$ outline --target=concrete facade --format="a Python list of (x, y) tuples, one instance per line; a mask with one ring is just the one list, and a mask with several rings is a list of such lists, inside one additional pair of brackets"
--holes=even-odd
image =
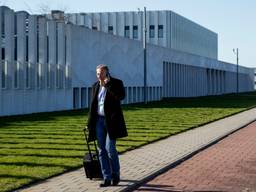
[[(82, 26), (49, 20), (42, 16), (30, 15), (25, 12), (15, 12), (7, 7), (0, 7), (0, 30), (2, 34), (0, 38), (1, 53), (0, 92), (0, 116), (74, 109), (84, 108), (88, 107), (91, 99), (91, 85), (96, 80), (95, 73), (95, 67), (100, 63), (105, 63), (109, 65), (111, 74), (123, 80), (127, 96), (123, 104), (142, 102), (144, 97), (143, 76), (143, 50), (141, 41), (111, 35), (103, 32), (92, 30)], [(221, 62), (217, 60), (151, 44), (149, 44), (147, 52), (148, 67), (147, 74), (147, 101), (159, 100), (164, 97), (192, 97), (236, 92), (236, 65)], [(239, 92), (251, 91), (254, 89), (254, 69), (239, 66)]]
[[(58, 64), (56, 58), (56, 36), (60, 38), (64, 36), (64, 31), (58, 30), (58, 35), (56, 35), (56, 22), (52, 21), (47, 22), (45, 18), (40, 17), (23, 12), (15, 12), (7, 7), (0, 7), (1, 22), (0, 29), (2, 34), (0, 38), (1, 45), (1, 65), (0, 82), (1, 86), (0, 93), (1, 97), (0, 98), (0, 115), (7, 115), (22, 114), (38, 112), (71, 109), (73, 105), (69, 102), (72, 98), (71, 76), (69, 71), (70, 67), (70, 62), (64, 63), (63, 60), (64, 56), (62, 50), (64, 46), (59, 46), (58, 51)], [(57, 86), (60, 79), (66, 86)], [(70, 41), (70, 36), (66, 35), (67, 41)], [(65, 24), (58, 24), (63, 28)], [(63, 37), (62, 39), (59, 43), (63, 42)], [(66, 74), (64, 82), (64, 73)]]
[[(146, 16), (147, 40), (148, 43), (190, 53), (215, 59), (218, 59), (218, 35), (215, 33), (172, 11), (147, 11)], [(65, 16), (66, 22), (70, 22), (77, 25), (84, 26), (88, 28), (132, 39), (139, 40), (143, 40), (144, 16), (144, 12), (140, 11), (136, 12), (110, 12), (88, 13), (80, 13), (66, 14)], [(58, 19), (63, 17), (57, 16)]]
[[(236, 65), (231, 64), (212, 59), (153, 45), (148, 45), (147, 83), (148, 87), (148, 100), (158, 100), (163, 97), (190, 97), (210, 95), (215, 95), (236, 92)], [(89, 86), (91, 81), (95, 80), (95, 66), (99, 63), (104, 63), (108, 64), (113, 75), (123, 79), (126, 89), (127, 97), (124, 103), (142, 102), (144, 97), (143, 94), (144, 90), (143, 83), (143, 50), (142, 43), (129, 39), (110, 35), (100, 32), (90, 30), (83, 27), (75, 26), (72, 29), (73, 41), (74, 59), (72, 63), (77, 63), (72, 67), (74, 72), (73, 85), (78, 87)], [(253, 73), (251, 69), (240, 66), (239, 71), (239, 91), (243, 92), (248, 90), (252, 90), (252, 86)], [(83, 66), (87, 66), (87, 70), (83, 71)]]

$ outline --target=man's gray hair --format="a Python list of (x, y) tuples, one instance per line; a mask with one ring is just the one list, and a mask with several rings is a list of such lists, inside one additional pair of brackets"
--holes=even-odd
[(96, 68), (96, 70), (99, 69), (103, 69), (107, 71), (105, 72), (109, 72), (109, 69), (107, 65), (103, 64), (99, 64)]

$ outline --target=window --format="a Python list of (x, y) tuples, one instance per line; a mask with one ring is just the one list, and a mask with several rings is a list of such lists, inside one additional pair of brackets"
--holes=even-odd
[(56, 82), (56, 88), (60, 88), (60, 66), (58, 63), (56, 66), (56, 80), (55, 78)]
[(2, 80), (2, 85), (1, 86), (4, 90), (7, 86), (7, 61), (1, 61), (2, 63), (1, 74), (2, 72), (1, 76)]
[(125, 26), (124, 37), (125, 37), (129, 38), (130, 36), (130, 31), (129, 26)]
[(51, 88), (51, 66), (48, 62), (47, 71), (47, 88)]
[(37, 88), (39, 89), (42, 88), (42, 80), (43, 82), (42, 75), (42, 64), (38, 63), (37, 64), (37, 75), (36, 79), (37, 83), (35, 84), (37, 84)]
[(80, 105), (79, 100), (80, 100), (79, 93), (79, 88), (78, 87), (74, 87), (73, 90), (73, 107), (74, 109), (78, 109)]
[(36, 51), (36, 55), (37, 59), (36, 59), (38, 63), (39, 61), (39, 35), (37, 32), (37, 37), (36, 38), (37, 44), (36, 45), (37, 47)]
[(5, 60), (5, 48), (2, 48), (2, 60)]
[(25, 21), (25, 33), (28, 34), (29, 30), (29, 16), (27, 13)]
[(58, 58), (59, 60), (58, 55), (58, 48), (59, 50), (58, 45), (58, 30), (59, 32), (58, 22), (56, 25), (56, 35), (55, 33), (56, 41), (56, 64), (58, 64)]
[(92, 26), (93, 31), (94, 30), (97, 30), (97, 26)]
[(3, 52), (5, 54), (5, 47), (4, 49), (5, 45), (5, 15), (3, 10), (1, 13), (2, 20), (1, 18), (1, 35), (2, 39), (1, 40), (2, 53), (2, 60), (4, 58), (5, 60), (5, 55), (3, 55)]
[(133, 27), (133, 37), (134, 39), (138, 39), (138, 26), (136, 25), (134, 26)]
[(17, 35), (15, 35), (14, 38), (14, 60), (17, 61)]
[(86, 87), (82, 87), (81, 90), (81, 107), (84, 108), (86, 107), (87, 101), (87, 93), (86, 95), (87, 91)]
[(14, 88), (16, 89), (20, 87), (18, 85), (19, 81), (18, 83), (19, 77), (19, 62), (16, 61), (14, 67), (15, 67), (14, 70)]
[(49, 63), (49, 37), (47, 34), (46, 41), (46, 50), (47, 48), (46, 53), (46, 62)]
[(56, 64), (56, 88), (63, 88), (64, 81), (63, 77), (64, 77), (63, 69), (62, 65), (58, 64), (57, 66)]
[(67, 62), (67, 37), (65, 34), (64, 45), (64, 64), (68, 63)]
[(2, 13), (1, 17), (2, 15), (1, 26), (1, 33), (3, 38), (5, 35), (5, 16), (4, 11), (0, 12)]
[(155, 33), (154, 35), (155, 31), (155, 26), (154, 25), (150, 25), (149, 36), (150, 38), (154, 38), (155, 37)]
[(61, 89), (62, 88), (64, 87), (64, 70), (62, 65), (60, 68), (60, 85), (59, 83)]
[(15, 15), (14, 20), (14, 60), (17, 61), (17, 15)]
[(30, 88), (30, 63), (29, 62), (25, 62), (25, 86), (26, 88)]
[(72, 84), (71, 79), (71, 69), (69, 65), (66, 65), (65, 68), (65, 88), (71, 88), (72, 87), (71, 84), (72, 86), (71, 82)]
[(25, 60), (28, 62), (29, 57), (28, 59), (29, 55), (28, 57), (29, 53), (28, 55), (29, 49), (29, 45), (28, 47), (29, 39), (28, 35), (26, 35), (26, 55)]
[(109, 34), (113, 34), (113, 26), (108, 26), (108, 32)]
[(163, 38), (163, 25), (158, 25), (158, 38)]
[(37, 25), (36, 38), (36, 43), (37, 41), (36, 45), (37, 49), (36, 47), (36, 56), (37, 60), (36, 58), (37, 62), (39, 62), (39, 24), (37, 20)]

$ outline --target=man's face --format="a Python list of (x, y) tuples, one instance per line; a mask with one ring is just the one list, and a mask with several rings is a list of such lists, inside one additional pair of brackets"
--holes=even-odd
[(100, 81), (104, 81), (104, 80), (106, 77), (106, 70), (101, 68), (97, 68), (99, 69), (96, 69), (96, 75), (98, 80)]

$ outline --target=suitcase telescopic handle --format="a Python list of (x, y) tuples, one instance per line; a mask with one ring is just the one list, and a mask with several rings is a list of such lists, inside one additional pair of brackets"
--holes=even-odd
[[(88, 129), (86, 126), (83, 130), (84, 132), (85, 139), (89, 154), (91, 158), (92, 160), (93, 158), (92, 153), (89, 143), (87, 133), (86, 133)], [(99, 159), (99, 154), (95, 140), (93, 141), (95, 149), (97, 156), (98, 161)]]

